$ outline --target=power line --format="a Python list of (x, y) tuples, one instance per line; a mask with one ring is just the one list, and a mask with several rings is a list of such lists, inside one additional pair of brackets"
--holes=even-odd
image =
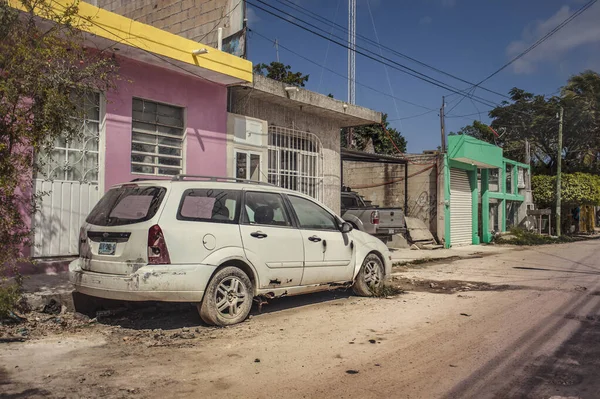
[(499, 73), (506, 68), (527, 54), (540, 45), (549, 38), (584, 12), (597, 2), (599, 0), (591, 0), (566, 19), (545, 35), (528, 48), (515, 57), (485, 78), (473, 86), (476, 87), (488, 80)]
[[(376, 27), (372, 11), (370, 5), (370, 0), (367, 0), (367, 5), (373, 28), (377, 42), (379, 43), (379, 36)], [(391, 94), (394, 95), (394, 91), (391, 82), (387, 66), (383, 66), (385, 71), (388, 84)], [(400, 122), (402, 119), (398, 107), (397, 103), (394, 98), (394, 105), (397, 117)], [(380, 55), (383, 56), (383, 51), (380, 46)], [(402, 124), (401, 127), (402, 129)]]
[[(364, 87), (372, 91), (397, 100), (410, 105), (428, 110), (428, 112), (432, 112), (437, 110), (412, 102), (392, 95), (384, 92), (372, 87), (361, 83), (357, 81), (356, 84), (360, 86)], [(307, 57), (302, 55), (279, 43), (279, 47), (303, 59), (336, 75), (345, 79), (347, 79), (347, 76), (342, 74), (319, 63)], [(249, 31), (254, 34), (271, 43), (275, 42), (271, 39), (252, 28), (248, 28)]]
[(394, 119), (388, 119), (388, 122), (396, 121), (400, 121), (404, 120), (411, 119), (423, 116), (429, 114), (433, 112), (438, 112), (438, 110), (437, 109), (434, 109), (418, 114), (400, 118)]
[(205, 34), (204, 36), (197, 40), (194, 40), (200, 43), (209, 35), (216, 29), (223, 20), (223, 19), (227, 17), (235, 11), (240, 4), (242, 4), (243, 0), (239, 0), (239, 2), (228, 12), (219, 19), (210, 31)]
[[(399, 71), (441, 88), (460, 95), (465, 96), (459, 89), (422, 73), (404, 65), (385, 57), (381, 57), (382, 59), (392, 63), (392, 65), (381, 60), (370, 54), (370, 50), (366, 50), (367, 52), (356, 50), (357, 53), (376, 62), (386, 65)], [(298, 23), (276, 13), (255, 4), (247, 0), (247, 3), (258, 9), (263, 11), (275, 17), (300, 28), (315, 35), (331, 42), (343, 48), (348, 49), (349, 47), (347, 44), (336, 41), (319, 32), (310, 29)], [(319, 30), (320, 28), (281, 10), (269, 5), (261, 0), (255, 0), (257, 1), (283, 13), (283, 14), (293, 18)], [(484, 98), (477, 96), (471, 96), (478, 102), (489, 107), (496, 107), (496, 104)], [(355, 46), (360, 49), (365, 49), (359, 45)], [(339, 37), (333, 36), (339, 39)]]
[[(327, 62), (328, 56), (331, 42), (327, 41), (327, 47), (323, 64), (324, 66)], [(322, 68), (321, 71), (319, 83), (318, 88), (319, 92), (322, 84), (324, 68)], [(337, 0), (337, 4), (336, 9), (334, 16), (334, 21), (336, 20), (341, 0)], [(333, 32), (333, 26), (330, 32), (330, 39)]]
[[(378, 47), (380, 49), (384, 49), (402, 58), (409, 60), (434, 71), (454, 79), (472, 86), (474, 83), (435, 67), (389, 47), (383, 45), (363, 35), (357, 34), (357, 37), (368, 43)], [(275, 0), (276, 2), (293, 9), (301, 14), (317, 20), (322, 23), (332, 27), (335, 27), (339, 30), (346, 33), (349, 32), (347, 28), (332, 21), (300, 5), (296, 4), (290, 0)], [(480, 87), (481, 89), (504, 98), (509, 98), (507, 95), (488, 89), (484, 87)]]

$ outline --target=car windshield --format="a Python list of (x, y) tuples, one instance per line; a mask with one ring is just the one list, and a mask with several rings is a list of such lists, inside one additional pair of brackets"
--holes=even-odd
[(166, 193), (166, 189), (162, 187), (141, 187), (133, 185), (134, 186), (124, 186), (112, 189), (108, 191), (90, 213), (86, 221), (91, 224), (101, 226), (116, 226), (144, 222), (154, 217)]

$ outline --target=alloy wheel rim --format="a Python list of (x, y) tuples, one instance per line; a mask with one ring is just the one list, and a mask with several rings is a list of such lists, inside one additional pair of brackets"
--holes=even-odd
[(234, 276), (230, 276), (222, 280), (217, 287), (215, 295), (217, 311), (222, 317), (229, 318), (236, 318), (242, 311), (242, 309), (248, 298), (246, 286), (242, 280)]
[(370, 261), (365, 265), (364, 278), (365, 282), (369, 287), (374, 288), (379, 287), (381, 283), (382, 279), (382, 274), (381, 266), (378, 262), (374, 261)]

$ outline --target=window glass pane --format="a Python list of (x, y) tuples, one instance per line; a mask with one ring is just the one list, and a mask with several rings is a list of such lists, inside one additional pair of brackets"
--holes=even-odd
[[(173, 127), (167, 126), (157, 125), (157, 131), (162, 134), (174, 135), (175, 136), (182, 136), (183, 134), (183, 129), (179, 127)], [(161, 122), (159, 123), (163, 123), (165, 122)]]
[(133, 132), (132, 135), (132, 140), (147, 143), (156, 143), (156, 136), (149, 135)]
[(249, 179), (256, 181), (260, 181), (260, 155), (252, 154), (250, 154), (250, 174)]
[[(133, 104), (132, 141), (131, 149), (132, 171), (138, 173), (144, 173), (156, 175), (175, 175), (182, 172), (182, 152), (183, 142), (181, 138), (184, 132), (183, 125), (183, 109), (164, 104), (160, 104), (134, 98)], [(178, 158), (148, 156), (140, 153), (148, 153), (172, 156)], [(142, 167), (134, 163), (142, 163), (155, 164), (154, 168), (150, 166)], [(177, 136), (172, 138), (161, 136), (166, 135)], [(168, 123), (172, 126), (162, 126)]]
[(153, 167), (144, 165), (138, 165), (134, 164), (133, 166), (132, 164), (132, 172), (138, 173), (151, 174), (153, 173), (154, 169)]
[(181, 156), (181, 150), (179, 149), (168, 147), (159, 147), (158, 150), (159, 154), (169, 155), (176, 156)]
[(161, 175), (176, 175), (180, 173), (182, 171), (179, 169), (161, 168), (157, 168), (158, 170), (158, 174)]
[(245, 209), (249, 224), (253, 224), (279, 226), (291, 226), (290, 222), (284, 207), (282, 198), (279, 194), (254, 192), (249, 192), (246, 194)]
[(236, 178), (243, 179), (247, 179), (247, 154), (243, 152), (238, 152), (236, 155)]
[(168, 158), (158, 157), (158, 163), (162, 165), (177, 166), (181, 166), (181, 161), (180, 159)]
[(151, 122), (156, 122), (156, 117), (154, 113), (150, 113), (142, 111), (136, 111), (134, 110), (132, 115), (134, 120), (148, 122), (153, 123)]
[(301, 228), (306, 229), (331, 230), (339, 230), (338, 226), (333, 216), (324, 209), (315, 203), (306, 199), (294, 196), (289, 196), (290, 201), (298, 218)]
[(154, 164), (154, 157), (149, 155), (145, 155), (133, 154), (132, 156), (132, 160), (133, 162), (142, 163), (147, 163)]
[(181, 128), (183, 125), (182, 120), (179, 118), (166, 116), (158, 115), (157, 118), (157, 123), (164, 125), (170, 126), (177, 127)]
[(239, 191), (227, 190), (197, 189), (186, 191), (178, 213), (178, 219), (183, 220), (204, 221), (233, 223), (237, 222), (237, 217), (236, 213), (239, 200)]
[(132, 122), (133, 131), (138, 132), (150, 134), (154, 134), (156, 131), (156, 126), (148, 123), (136, 122)]
[(164, 145), (179, 147), (181, 147), (182, 143), (182, 140), (173, 138), (169, 138), (158, 136), (157, 138), (159, 144)]
[[(146, 152), (149, 153), (155, 153), (155, 146), (150, 144), (149, 144), (132, 143), (132, 151)], [(131, 158), (135, 157), (135, 155)]]

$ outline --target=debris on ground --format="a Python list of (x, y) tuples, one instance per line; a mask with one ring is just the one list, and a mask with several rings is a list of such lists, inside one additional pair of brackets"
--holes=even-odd
[(351, 375), (358, 374), (359, 372), (358, 370), (350, 369), (345, 371), (347, 372), (346, 373)]
[(461, 316), (469, 317), (472, 315), (465, 313), (460, 313)]
[(450, 280), (436, 281), (425, 279), (410, 278), (397, 276), (392, 277), (391, 285), (399, 289), (407, 291), (429, 292), (434, 293), (452, 294), (457, 292), (476, 291), (502, 291), (512, 289), (519, 289), (519, 286), (499, 285), (495, 285), (483, 282), (478, 282), (454, 280)]
[(42, 312), (43, 313), (49, 314), (56, 315), (60, 314), (62, 310), (62, 306), (59, 302), (54, 299), (52, 299), (43, 307)]

